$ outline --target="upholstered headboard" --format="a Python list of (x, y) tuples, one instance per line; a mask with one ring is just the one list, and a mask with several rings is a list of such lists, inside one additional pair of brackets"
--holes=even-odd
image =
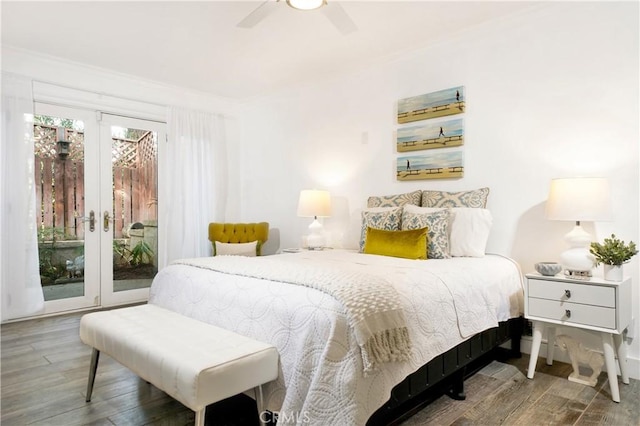
[(226, 243), (245, 243), (254, 241), (258, 241), (257, 250), (257, 254), (261, 255), (261, 245), (268, 239), (269, 231), (269, 223), (265, 222), (257, 223), (210, 223), (208, 230), (208, 239), (212, 242), (215, 255), (215, 241)]

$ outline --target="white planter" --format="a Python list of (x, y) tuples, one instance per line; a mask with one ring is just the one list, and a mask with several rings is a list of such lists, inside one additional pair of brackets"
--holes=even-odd
[(604, 264), (604, 280), (610, 281), (621, 282), (623, 279), (623, 270), (622, 265), (612, 265)]

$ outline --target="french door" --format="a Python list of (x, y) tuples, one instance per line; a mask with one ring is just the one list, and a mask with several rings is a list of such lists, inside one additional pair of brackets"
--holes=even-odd
[(35, 173), (40, 266), (41, 280), (45, 297), (45, 314), (97, 306), (110, 306), (141, 301), (148, 299), (149, 286), (157, 270), (158, 249), (157, 204), (157, 169), (158, 141), (165, 139), (164, 124), (98, 113), (86, 110), (37, 103), (34, 120), (35, 156)]
[(165, 140), (165, 124), (161, 123), (106, 114), (100, 116), (100, 179), (101, 191), (100, 207), (101, 298), (103, 307), (147, 300), (151, 283), (158, 269), (158, 183), (157, 173), (159, 140)]

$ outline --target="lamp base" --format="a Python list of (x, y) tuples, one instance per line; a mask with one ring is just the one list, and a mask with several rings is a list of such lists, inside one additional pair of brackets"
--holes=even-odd
[(565, 276), (575, 279), (589, 279), (592, 275), (592, 271), (595, 261), (594, 256), (590, 253), (589, 248), (591, 237), (577, 222), (575, 227), (569, 233), (565, 235), (565, 241), (569, 244), (570, 248), (561, 253), (560, 257), (560, 261), (565, 271)]
[(581, 271), (565, 269), (564, 271), (564, 275), (568, 278), (579, 280), (589, 280), (592, 276), (592, 272), (590, 271)]
[(320, 250), (325, 247), (326, 243), (323, 233), (323, 227), (321, 223), (315, 218), (313, 222), (309, 225), (309, 229), (310, 233), (307, 237), (307, 248), (310, 250)]

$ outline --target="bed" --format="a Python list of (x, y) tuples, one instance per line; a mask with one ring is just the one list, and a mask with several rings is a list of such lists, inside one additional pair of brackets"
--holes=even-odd
[[(266, 408), (277, 414), (277, 424), (364, 425), (383, 425), (394, 423), (434, 397), (446, 392), (454, 398), (464, 398), (463, 378), (494, 356), (499, 345), (511, 339), (513, 351), (519, 354), (519, 342), (522, 329), (523, 295), (522, 275), (517, 264), (506, 257), (484, 253), (492, 224), (491, 212), (486, 209), (489, 187), (457, 192), (418, 190), (402, 194), (368, 197), (366, 210), (352, 216), (353, 222), (344, 233), (343, 250), (306, 251), (247, 259), (231, 256), (181, 260), (159, 271), (150, 289), (150, 302), (180, 313), (274, 345), (280, 353), (280, 371), (278, 379), (266, 387)], [(371, 306), (379, 309), (368, 317), (376, 321), (362, 321), (361, 308), (369, 315)]]
[[(215, 263), (232, 256), (188, 260), (170, 265), (159, 272), (151, 287), (150, 302), (188, 316), (275, 345), (280, 354), (280, 377), (265, 388), (266, 408), (279, 415), (277, 424), (325, 424), (356, 425), (389, 423), (393, 411), (407, 412), (411, 398), (435, 384), (449, 383), (447, 387), (460, 395), (463, 375), (478, 353), (484, 354), (512, 335), (503, 327), (509, 320), (520, 317), (523, 310), (523, 292), (521, 275), (517, 264), (504, 256), (454, 257), (424, 261), (360, 253), (356, 250), (323, 250), (237, 260), (237, 262), (267, 262), (282, 269), (306, 267), (336, 271), (344, 269), (387, 282), (396, 291), (403, 308), (412, 347), (408, 361), (385, 362), (372, 370), (365, 369), (361, 350), (344, 308), (334, 297), (311, 287), (282, 282), (270, 276), (259, 278), (255, 273), (220, 269)], [(430, 371), (439, 377), (428, 379)], [(455, 382), (444, 381), (448, 377), (454, 378)]]

